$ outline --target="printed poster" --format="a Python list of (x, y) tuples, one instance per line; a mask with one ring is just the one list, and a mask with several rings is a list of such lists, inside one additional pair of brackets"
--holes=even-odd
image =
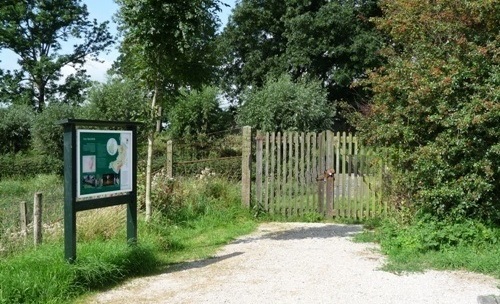
[(77, 199), (86, 199), (124, 194), (132, 191), (132, 131), (92, 130), (77, 130)]

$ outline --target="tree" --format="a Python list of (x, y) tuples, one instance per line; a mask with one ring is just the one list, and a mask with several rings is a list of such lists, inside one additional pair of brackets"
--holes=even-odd
[(227, 26), (221, 36), (221, 51), (224, 56), (222, 70), (224, 88), (237, 96), (247, 87), (262, 87), (269, 77), (278, 77), (285, 72), (291, 75), (293, 81), (306, 77), (318, 78), (328, 91), (330, 102), (335, 103), (342, 99), (353, 105), (367, 102), (369, 91), (358, 85), (360, 80), (366, 78), (366, 70), (376, 68), (382, 63), (378, 51), (382, 46), (383, 38), (375, 29), (369, 18), (381, 14), (376, 0), (365, 0), (329, 1), (325, 0), (305, 1), (293, 0), (277, 1), (244, 0), (236, 6)]
[(376, 20), (378, 27), (390, 35), (391, 41), (383, 51), (388, 61), (386, 65), (372, 73), (369, 80), (374, 92), (374, 103), (367, 108), (358, 126), (368, 144), (385, 146), (398, 176), (395, 197), (400, 202), (404, 199), (412, 202), (415, 207), (438, 217), (473, 218), (500, 223), (500, 206), (497, 201), (500, 194), (500, 128), (500, 62), (499, 27), (500, 3), (493, 1), (466, 1), (438, 0), (430, 1), (408, 0), (382, 1), (384, 16)]
[(139, 142), (146, 140), (147, 128), (152, 126), (147, 124), (150, 122), (149, 99), (147, 91), (131, 79), (123, 79), (119, 77), (111, 77), (104, 83), (98, 83), (93, 85), (90, 89), (88, 94), (87, 103), (82, 109), (82, 115), (89, 119), (107, 120), (116, 121), (128, 121), (141, 122), (144, 124), (138, 129), (139, 137)]
[[(120, 47), (121, 54), (116, 70), (123, 75), (139, 82), (152, 93), (151, 108), (151, 117), (156, 120), (157, 105), (163, 101), (167, 95), (175, 95), (180, 87), (188, 85), (195, 88), (210, 80), (214, 72), (215, 56), (213, 41), (218, 23), (216, 13), (219, 9), (219, 0), (179, 0), (166, 2), (161, 0), (146, 0), (142, 1), (128, 0), (117, 0), (120, 8), (117, 18), (124, 39)], [(151, 212), (151, 162), (155, 132), (151, 130), (148, 139), (148, 150), (146, 180), (146, 218), (149, 219)]]
[(169, 114), (169, 129), (173, 138), (197, 137), (199, 135), (208, 135), (221, 132), (231, 127), (232, 117), (231, 112), (221, 109), (219, 102), (220, 93), (218, 89), (212, 86), (206, 86), (199, 90), (194, 90), (183, 92), (179, 100)]
[[(67, 65), (71, 65), (78, 69), (90, 58), (94, 57), (111, 45), (112, 38), (107, 29), (107, 22), (98, 24), (96, 20), (92, 22), (88, 20), (87, 5), (81, 4), (81, 0), (4, 0), (0, 9), (0, 49), (9, 49), (19, 56), (18, 64), (21, 70), (22, 78), (18, 85), (33, 90), (35, 98), (33, 104), (35, 109), (42, 111), (45, 105), (47, 97), (58, 92), (59, 85), (55, 82), (61, 78), (61, 68)], [(77, 39), (71, 52), (62, 54), (62, 43), (72, 39)]]
[(285, 26), (283, 19), (287, 9), (286, 1), (275, 1), (243, 0), (237, 4), (231, 15), (225, 28), (218, 40), (219, 49), (221, 53), (222, 73), (224, 89), (234, 97), (239, 94), (248, 86), (255, 86), (260, 87), (264, 85), (268, 73), (277, 77), (287, 69), (282, 62), (282, 57), (286, 49), (287, 41), (284, 36)]
[(299, 78), (305, 75), (312, 75), (322, 80), (329, 93), (329, 100), (345, 100), (354, 105), (366, 102), (368, 97), (360, 86), (352, 85), (360, 80), (366, 78), (366, 70), (376, 68), (382, 63), (378, 52), (382, 45), (383, 38), (375, 29), (369, 18), (380, 15), (380, 11), (375, 0), (320, 1), (311, 1), (307, 2), (294, 0), (289, 2), (290, 4), (284, 17), (286, 29), (284, 35), (287, 40), (287, 48), (284, 56), (288, 64), (287, 69), (294, 78)]
[(270, 78), (266, 83), (262, 89), (248, 89), (243, 95), (243, 105), (239, 108), (238, 117), (238, 121), (240, 125), (248, 125), (263, 131), (320, 131), (333, 128), (333, 118), (335, 114), (335, 108), (327, 101), (327, 92), (321, 85), (321, 81), (310, 81), (302, 80), (296, 83), (292, 81), (290, 76), (285, 74), (276, 79)]
[(58, 94), (52, 95), (48, 102), (61, 102), (69, 104), (75, 106), (83, 104), (87, 98), (87, 93), (94, 83), (94, 82), (90, 80), (90, 76), (86, 72), (85, 70), (81, 69), (75, 72), (75, 74), (71, 74), (67, 76), (62, 84), (58, 88)]
[(108, 78), (107, 82), (95, 84), (90, 90), (88, 96), (88, 104), (85, 106), (88, 116), (97, 119), (104, 120), (127, 121), (132, 121), (145, 122), (149, 120), (149, 100), (147, 97), (147, 91), (130, 79), (123, 79), (118, 77)]
[(4, 106), (8, 106), (14, 104), (27, 105), (31, 106), (34, 97), (33, 95), (33, 91), (29, 88), (19, 85), (23, 79), (23, 73), (19, 71), (15, 71), (13, 72), (0, 70), (0, 103)]

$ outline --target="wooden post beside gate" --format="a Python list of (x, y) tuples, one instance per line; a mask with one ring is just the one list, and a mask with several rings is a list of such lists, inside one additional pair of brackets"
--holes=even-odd
[[(335, 170), (331, 169), (325, 170), (323, 175), (322, 175), (317, 178), (318, 186), (318, 213), (330, 217), (334, 217), (334, 212), (333, 208), (334, 204), (334, 180)], [(326, 193), (326, 201), (325, 198), (325, 191)], [(324, 188), (326, 184), (326, 189)]]

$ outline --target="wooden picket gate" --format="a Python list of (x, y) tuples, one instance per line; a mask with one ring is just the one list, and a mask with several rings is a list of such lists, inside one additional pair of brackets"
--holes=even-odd
[[(376, 216), (387, 212), (387, 205), (383, 203), (381, 196), (383, 160), (371, 150), (363, 147), (358, 143), (357, 137), (350, 134), (326, 131), (321, 133), (277, 132), (257, 132), (256, 136), (254, 201), (263, 212), (278, 213), (287, 216), (302, 216), (313, 213), (329, 217), (339, 217), (357, 219)], [(336, 170), (332, 177), (324, 172)]]

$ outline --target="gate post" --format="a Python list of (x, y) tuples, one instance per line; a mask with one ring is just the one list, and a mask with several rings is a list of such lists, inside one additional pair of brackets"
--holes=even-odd
[(241, 192), (242, 198), (242, 205), (245, 207), (250, 208), (251, 194), (251, 144), (252, 146), (251, 137), (251, 126), (244, 126), (242, 134), (242, 165), (241, 170), (242, 174), (241, 178), (242, 188)]
[(334, 179), (335, 170), (331, 169), (329, 169), (325, 171), (326, 186), (326, 212), (328, 217), (333, 217), (334, 213), (333, 211), (334, 197), (334, 183), (335, 177)]

